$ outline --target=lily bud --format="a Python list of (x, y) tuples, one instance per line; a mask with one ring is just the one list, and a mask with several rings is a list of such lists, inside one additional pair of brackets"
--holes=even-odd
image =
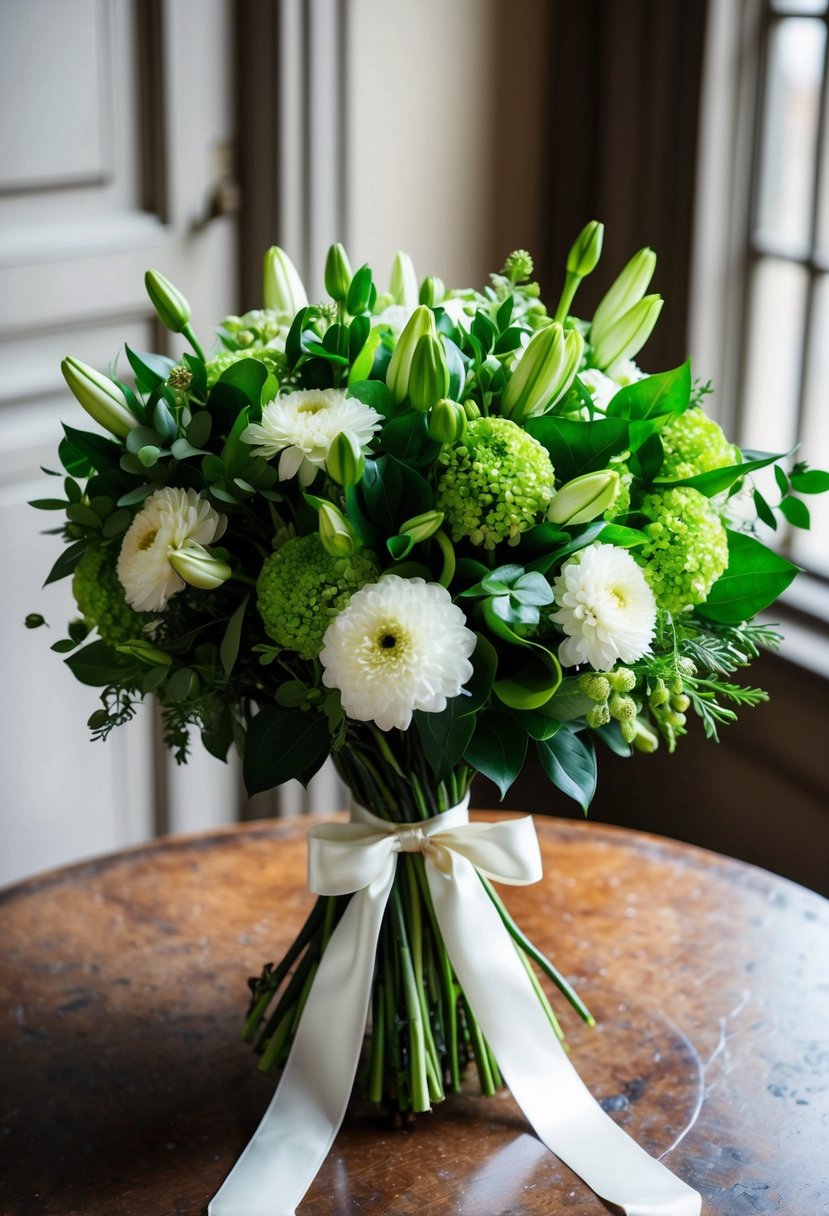
[(425, 305), (431, 308), (439, 304), (444, 299), (446, 292), (445, 284), (438, 276), (428, 276), (420, 286), (419, 299), (420, 304)]
[(96, 422), (114, 435), (124, 439), (140, 422), (132, 412), (123, 391), (107, 377), (79, 360), (69, 357), (62, 359), (61, 369), (68, 386), (79, 403)]
[(564, 331), (559, 322), (554, 322), (533, 336), (517, 364), (501, 398), (502, 414), (519, 424), (531, 417), (541, 415), (554, 405), (568, 390), (581, 362), (583, 350), (583, 339), (577, 330)]
[(567, 274), (583, 278), (590, 274), (597, 264), (601, 255), (604, 230), (604, 225), (597, 221), (590, 221), (583, 229), (570, 249), (567, 260), (566, 269)]
[(115, 645), (116, 652), (134, 658), (153, 666), (163, 666), (168, 667), (172, 665), (172, 658), (170, 654), (153, 646), (148, 642), (141, 639), (135, 639)]
[(450, 377), (443, 344), (439, 336), (428, 334), (420, 338), (415, 348), (410, 371), (408, 396), (412, 406), (421, 413), (425, 412), (448, 392)]
[(357, 551), (359, 544), (353, 530), (341, 512), (331, 503), (327, 501), (322, 501), (319, 508), (319, 534), (322, 545), (331, 556), (338, 558), (347, 558), (353, 556)]
[(331, 443), (325, 463), (326, 471), (331, 478), (344, 488), (356, 485), (361, 479), (365, 466), (365, 459), (358, 441), (352, 432), (344, 431), (338, 434)]
[(263, 264), (263, 304), (266, 309), (294, 315), (308, 305), (308, 298), (301, 278), (292, 261), (280, 247), (273, 246), (265, 254)]
[(643, 298), (602, 334), (601, 340), (594, 344), (593, 359), (594, 365), (601, 370), (609, 369), (619, 361), (634, 357), (644, 345), (652, 332), (663, 306), (663, 301), (660, 295), (654, 294)]
[[(425, 335), (437, 338), (434, 315), (430, 309), (424, 306), (417, 306), (400, 335), (388, 366), (386, 376), (386, 384), (393, 393), (396, 404), (401, 404), (408, 394), (411, 367), (416, 347), (420, 339)], [(444, 395), (445, 391), (437, 396)]]
[(189, 323), (191, 311), (188, 301), (168, 279), (155, 270), (149, 269), (145, 274), (145, 286), (149, 297), (162, 324), (173, 333), (181, 333)]
[(466, 430), (467, 416), (464, 406), (459, 403), (447, 398), (441, 398), (430, 410), (427, 424), (430, 438), (444, 444), (452, 444), (461, 439)]
[(346, 299), (346, 309), (353, 317), (371, 310), (377, 295), (376, 288), (373, 283), (372, 274), (368, 265), (364, 263), (353, 276), (350, 283)]
[(327, 255), (324, 275), (325, 289), (334, 300), (341, 304), (345, 303), (352, 278), (352, 272), (348, 257), (342, 244), (337, 243), (330, 246)]
[(600, 516), (613, 505), (619, 494), (621, 483), (618, 473), (613, 470), (602, 470), (579, 476), (566, 483), (555, 495), (547, 513), (547, 521), (569, 526), (588, 522)]
[(633, 747), (644, 754), (651, 754), (657, 750), (659, 742), (658, 736), (654, 730), (645, 722), (638, 718), (636, 718), (633, 724), (634, 731), (632, 741)]
[(221, 585), (231, 577), (232, 571), (228, 564), (210, 553), (208, 549), (193, 541), (188, 541), (184, 546), (170, 553), (169, 560), (173, 568), (187, 584), (203, 590), (211, 590)]
[(430, 538), (440, 529), (444, 519), (444, 513), (436, 510), (432, 510), (413, 517), (402, 524), (398, 534), (410, 537), (413, 543), (420, 543)]
[(395, 256), (392, 267), (389, 289), (395, 303), (414, 309), (418, 304), (419, 293), (417, 275), (411, 258), (406, 252), (398, 251)]
[(600, 343), (609, 329), (643, 297), (653, 276), (656, 265), (656, 254), (650, 248), (646, 247), (637, 252), (626, 265), (596, 308), (591, 326), (590, 340), (594, 346)]

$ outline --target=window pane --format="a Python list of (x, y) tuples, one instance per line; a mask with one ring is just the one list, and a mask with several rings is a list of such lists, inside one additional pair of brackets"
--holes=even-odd
[(785, 17), (774, 24), (770, 32), (765, 84), (760, 183), (757, 218), (758, 228), (774, 238), (802, 245), (809, 244), (821, 84), (826, 27), (823, 21)]
[[(829, 383), (829, 276), (821, 279), (816, 288), (806, 385), (805, 408), (802, 426), (802, 456), (812, 467), (829, 469), (829, 410), (827, 406), (827, 387)], [(811, 514), (811, 529), (807, 533), (793, 528), (792, 540), (794, 561), (815, 572), (829, 577), (829, 495), (803, 495)]]
[(796, 441), (799, 379), (806, 303), (807, 271), (796, 264), (774, 259), (762, 259), (755, 268), (750, 288), (751, 304), (743, 402), (744, 406), (739, 442), (746, 447), (780, 452), (789, 450)]
[(818, 15), (826, 12), (828, 0), (773, 0), (772, 7), (775, 11), (785, 14), (795, 14)]
[(819, 254), (825, 259), (829, 259), (829, 88), (824, 92), (824, 104), (825, 108), (823, 121), (822, 144), (819, 161), (819, 200), (817, 246)]

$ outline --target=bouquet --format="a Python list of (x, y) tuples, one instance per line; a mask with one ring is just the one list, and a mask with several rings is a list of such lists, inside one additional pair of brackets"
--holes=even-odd
[[(397, 255), (388, 292), (381, 295), (367, 264), (353, 272), (342, 245), (331, 246), (325, 269), (326, 302), (310, 304), (293, 263), (276, 247), (264, 257), (264, 308), (223, 320), (216, 349), (207, 356), (191, 328), (188, 301), (162, 274), (147, 272), (146, 289), (162, 323), (191, 347), (177, 359), (130, 350), (104, 375), (72, 357), (63, 362), (64, 377), (78, 402), (106, 433), (66, 425), (59, 449), (63, 495), (32, 504), (62, 514), (63, 549), (46, 581), (70, 577), (79, 615), (55, 647), (78, 679), (102, 690), (88, 726), (102, 740), (151, 694), (161, 705), (167, 743), (183, 762), (194, 727), (213, 756), (239, 751), (251, 795), (295, 777), (306, 784), (329, 756), (356, 800), (356, 823), (327, 843), (336, 850), (356, 838), (394, 842), (396, 864), (383, 896), (357, 1037), (370, 1025), (359, 1081), (369, 1099), (407, 1119), (459, 1088), (466, 1064), (474, 1063), (484, 1094), (500, 1086), (502, 1062), (447, 940), (434, 875), (452, 868), (435, 832), (464, 821), (470, 782), (481, 773), (505, 793), (532, 751), (554, 787), (587, 810), (596, 784), (597, 747), (623, 755), (675, 749), (696, 714), (708, 738), (766, 694), (733, 678), (777, 634), (752, 619), (786, 589), (797, 568), (757, 538), (757, 521), (809, 523), (800, 495), (829, 488), (829, 476), (779, 454), (739, 450), (704, 409), (710, 386), (692, 379), (690, 364), (649, 376), (634, 361), (657, 322), (663, 300), (648, 290), (657, 259), (649, 248), (639, 250), (612, 283), (589, 321), (572, 314), (576, 290), (600, 259), (603, 227), (589, 223), (569, 251), (561, 296), (552, 313), (541, 302), (528, 253), (515, 251), (483, 290), (450, 290), (435, 276), (418, 283), (410, 258)], [(316, 904), (286, 957), (254, 979), (245, 1031), (264, 1071), (286, 1065), (332, 941), (352, 902), (352, 886), (326, 877)], [(588, 1022), (591, 1016), (570, 985), (514, 924), (476, 853), (477, 890), (500, 923), (550, 1036), (562, 1033), (541, 977), (549, 980)], [(773, 465), (779, 501), (769, 503), (752, 477)], [(506, 864), (505, 881), (530, 881)]]

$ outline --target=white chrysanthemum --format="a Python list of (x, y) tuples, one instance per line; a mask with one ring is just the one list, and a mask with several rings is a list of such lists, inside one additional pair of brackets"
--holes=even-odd
[(170, 555), (191, 542), (200, 545), (210, 544), (224, 533), (227, 519), (218, 513), (194, 490), (163, 486), (149, 497), (124, 536), (116, 568), (128, 604), (137, 611), (161, 611), (170, 597), (185, 587), (185, 582), (170, 565)]
[(301, 485), (308, 485), (325, 462), (332, 442), (342, 432), (351, 432), (364, 452), (382, 421), (381, 416), (371, 407), (334, 389), (298, 391), (276, 398), (263, 408), (261, 423), (250, 423), (240, 437), (243, 441), (252, 445), (258, 455), (268, 459), (281, 453), (278, 467), (279, 479), (284, 480), (298, 474)]
[(412, 315), (414, 308), (402, 304), (389, 304), (386, 308), (371, 317), (370, 321), (371, 327), (387, 326), (397, 335), (401, 334)]
[(567, 636), (558, 649), (561, 664), (568, 667), (588, 662), (596, 671), (609, 671), (618, 659), (625, 663), (633, 662), (649, 651), (656, 620), (656, 602), (641, 569), (626, 550), (607, 544), (597, 543), (579, 553), (564, 565), (553, 586), (555, 600), (560, 610), (550, 618), (562, 626)]
[(323, 681), (326, 687), (339, 689), (346, 714), (357, 721), (372, 721), (383, 730), (408, 729), (414, 709), (438, 713), (446, 707), (447, 699), (459, 695), (465, 682), (471, 678), (473, 670), (469, 658), (476, 646), (476, 635), (466, 626), (464, 614), (443, 587), (418, 578), (408, 579), (390, 575), (357, 591), (325, 632), (320, 660), (324, 668)]

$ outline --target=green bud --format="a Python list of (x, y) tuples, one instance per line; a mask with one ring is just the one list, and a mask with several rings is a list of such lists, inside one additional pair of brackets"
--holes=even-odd
[(212, 555), (206, 548), (194, 541), (188, 541), (180, 548), (170, 553), (169, 560), (173, 568), (186, 583), (199, 589), (212, 590), (219, 586), (231, 577), (232, 572), (227, 563)]
[(395, 304), (414, 309), (417, 305), (419, 294), (417, 275), (411, 258), (406, 252), (398, 251), (395, 255), (392, 267), (389, 290)]
[(331, 556), (338, 558), (349, 558), (355, 554), (359, 546), (355, 533), (346, 519), (338, 509), (331, 503), (327, 501), (322, 501), (319, 508), (319, 536), (324, 547)]
[(665, 704), (669, 699), (669, 693), (664, 681), (660, 677), (656, 682), (655, 686), (649, 696), (649, 703), (652, 708), (656, 709)]
[(345, 249), (341, 243), (334, 243), (329, 248), (325, 265), (324, 277), (325, 289), (334, 300), (341, 304), (345, 303), (352, 278), (352, 270)]
[(172, 656), (165, 652), (140, 639), (134, 639), (114, 646), (117, 652), (154, 666), (163, 666), (168, 667), (172, 665)]
[(445, 284), (439, 277), (433, 276), (428, 276), (423, 282), (420, 287), (419, 296), (419, 303), (431, 308), (439, 304), (444, 298), (446, 293)]
[(644, 297), (608, 329), (602, 332), (600, 339), (594, 341), (594, 365), (602, 370), (611, 368), (619, 361), (634, 357), (645, 344), (655, 326), (663, 306), (663, 301), (660, 295), (650, 295)]
[(272, 246), (265, 254), (263, 265), (263, 302), (265, 309), (294, 315), (308, 305), (308, 298), (301, 278), (292, 261), (280, 247)]
[(666, 718), (667, 723), (674, 728), (684, 727), (686, 723), (686, 716), (684, 713), (671, 710), (667, 713)]
[(694, 677), (697, 673), (697, 667), (692, 659), (685, 657), (680, 657), (677, 662), (677, 667), (680, 673), (688, 677)]
[(635, 732), (632, 741), (634, 748), (644, 754), (651, 754), (657, 750), (659, 742), (657, 734), (649, 725), (640, 719), (636, 719), (634, 723)]
[(429, 412), (427, 425), (430, 438), (438, 442), (446, 444), (452, 444), (458, 441), (463, 435), (466, 429), (467, 417), (464, 406), (459, 403), (447, 398), (441, 398), (432, 408)]
[(157, 271), (150, 269), (145, 272), (145, 286), (149, 297), (162, 324), (173, 333), (181, 333), (188, 324), (191, 316), (191, 310), (187, 300), (172, 283)]
[(610, 697), (608, 705), (611, 716), (619, 721), (630, 720), (636, 717), (637, 711), (636, 703), (628, 696), (614, 692)]
[(420, 338), (416, 346), (412, 360), (409, 381), (409, 400), (413, 407), (423, 414), (448, 392), (450, 377), (442, 340), (439, 336), (428, 334)]
[(529, 418), (543, 414), (555, 404), (568, 390), (580, 364), (583, 352), (583, 337), (575, 330), (565, 331), (557, 321), (539, 331), (533, 336), (517, 363), (501, 398), (501, 410), (504, 416), (521, 425)]
[(566, 269), (568, 274), (583, 278), (590, 274), (597, 264), (601, 255), (604, 231), (604, 225), (598, 221), (590, 221), (582, 230), (570, 249), (567, 260)]
[(615, 692), (624, 693), (632, 691), (636, 685), (636, 676), (634, 672), (626, 668), (621, 667), (608, 674), (608, 679), (611, 686)]
[(463, 402), (463, 408), (468, 421), (473, 421), (481, 417), (481, 410), (477, 403), (471, 397)]
[(656, 264), (656, 254), (647, 247), (638, 251), (624, 268), (596, 308), (591, 326), (590, 340), (594, 346), (600, 343), (609, 328), (622, 318), (630, 309), (642, 299), (653, 276)]
[(685, 713), (691, 705), (690, 698), (684, 694), (671, 696), (670, 702), (671, 708), (678, 713)]
[(68, 386), (79, 403), (96, 422), (116, 436), (124, 439), (140, 422), (132, 412), (123, 391), (107, 377), (79, 360), (69, 357), (62, 359), (61, 370)]
[(606, 704), (602, 703), (597, 703), (586, 713), (586, 721), (588, 726), (593, 729), (597, 729), (602, 726), (606, 725), (611, 721), (609, 710)]
[(369, 265), (365, 264), (360, 267), (351, 280), (346, 299), (346, 309), (353, 317), (369, 311), (372, 307), (377, 295)]
[(621, 720), (619, 724), (621, 734), (625, 742), (629, 744), (633, 743), (636, 737), (637, 732), (636, 725), (636, 719), (627, 718)]
[[(433, 312), (425, 306), (417, 306), (399, 337), (387, 369), (386, 382), (393, 394), (396, 404), (401, 404), (408, 394), (410, 374), (415, 350), (420, 339), (425, 335), (437, 339), (437, 334)], [(445, 389), (436, 396), (445, 395)]]
[(356, 485), (361, 479), (365, 466), (365, 457), (353, 432), (345, 431), (339, 433), (331, 443), (325, 463), (326, 471), (332, 479), (345, 488)]
[(399, 530), (399, 534), (409, 536), (414, 543), (420, 543), (430, 538), (440, 529), (444, 519), (444, 513), (436, 510), (432, 510), (413, 517), (402, 524)]
[(611, 691), (611, 684), (605, 675), (586, 673), (579, 678), (578, 685), (580, 691), (586, 696), (598, 703), (606, 703)]
[(46, 624), (45, 618), (41, 614), (35, 613), (31, 613), (26, 616), (24, 624), (27, 629), (33, 629), (38, 628)]
[(180, 365), (176, 365), (171, 370), (168, 379), (168, 383), (170, 387), (180, 391), (185, 392), (189, 389), (192, 382), (192, 372), (186, 366)]
[(525, 250), (519, 249), (512, 252), (506, 259), (501, 273), (514, 284), (527, 280), (532, 276), (534, 268), (532, 256)]
[(547, 519), (551, 522), (569, 526), (588, 522), (600, 516), (613, 505), (619, 494), (621, 483), (618, 473), (612, 470), (601, 470), (593, 473), (584, 474), (568, 482), (555, 494), (547, 513)]
[(684, 690), (683, 682), (681, 677), (677, 675), (672, 679), (670, 687), (672, 694), (677, 695), (682, 694)]

